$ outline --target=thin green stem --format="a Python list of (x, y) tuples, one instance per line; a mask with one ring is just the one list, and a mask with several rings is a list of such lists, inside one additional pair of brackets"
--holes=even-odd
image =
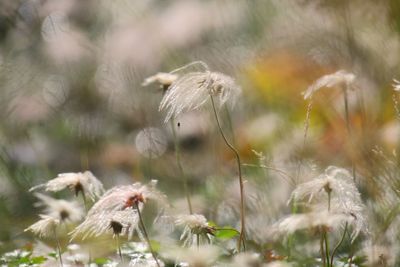
[(334, 256), (336, 253), (339, 247), (340, 247), (344, 240), (346, 235), (348, 224), (348, 222), (346, 222), (343, 234), (341, 239), (335, 247), (333, 251), (332, 250), (330, 265), (333, 266)]
[(58, 228), (54, 227), (54, 235), (56, 242), (57, 249), (60, 263), (60, 266), (63, 267), (62, 255), (61, 248), (61, 247), (57, 233), (57, 229)]
[(118, 251), (118, 253), (122, 264), (124, 262), (123, 259), (121, 248), (120, 243), (119, 234), (116, 234), (116, 240)]
[(215, 103), (212, 95), (210, 95), (213, 110), (219, 131), (225, 143), (231, 150), (234, 154), (235, 154), (238, 167), (239, 182), (240, 190), (240, 212), (241, 228), (238, 243), (238, 252), (239, 250), (240, 252), (242, 243), (243, 243), (243, 248), (245, 251), (245, 213), (244, 192), (244, 187), (241, 167), (241, 163), (240, 156), (238, 152), (234, 146), (228, 141), (223, 131), (220, 123), (215, 105)]
[(138, 213), (139, 219), (140, 224), (143, 231), (143, 233), (147, 243), (148, 243), (149, 249), (158, 267), (160, 267), (160, 265), (153, 249), (151, 245), (150, 240), (148, 236), (146, 228), (144, 224), (144, 223), (138, 203), (136, 203), (136, 208)]
[(321, 234), (320, 243), (320, 251), (322, 263), (322, 266), (324, 267), (326, 266), (326, 262), (324, 248), (324, 241), (323, 234)]
[(327, 231), (324, 228), (323, 232), (324, 230), (324, 235), (325, 249), (326, 259), (327, 265), (328, 267), (332, 266), (330, 264), (329, 247), (329, 239)]
[(186, 176), (184, 171), (183, 168), (180, 157), (180, 150), (179, 141), (176, 134), (175, 127), (175, 123), (173, 117), (171, 120), (171, 125), (174, 141), (175, 149), (175, 153), (177, 165), (181, 176), (183, 179), (183, 185), (188, 207), (190, 214), (193, 214), (193, 212), (190, 195), (189, 189), (187, 176)]
[(200, 243), (200, 234), (196, 234), (197, 240), (196, 239), (197, 243), (197, 249), (199, 249)]

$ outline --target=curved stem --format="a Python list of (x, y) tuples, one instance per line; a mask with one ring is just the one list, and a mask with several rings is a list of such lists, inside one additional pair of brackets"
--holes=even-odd
[(187, 176), (185, 175), (182, 164), (180, 158), (180, 151), (179, 142), (176, 134), (175, 127), (174, 118), (171, 118), (171, 124), (174, 141), (175, 149), (175, 154), (178, 167), (180, 174), (183, 179), (183, 182), (184, 190), (188, 206), (190, 214), (193, 214), (193, 211), (190, 196), (188, 182)]
[(160, 265), (157, 258), (156, 257), (153, 249), (151, 245), (150, 240), (147, 233), (146, 228), (143, 221), (140, 209), (138, 203), (136, 203), (136, 208), (138, 213), (139, 219), (140, 224), (143, 231), (143, 233), (147, 243), (148, 243), (149, 249), (158, 267), (160, 267)]
[(346, 222), (343, 234), (341, 239), (338, 244), (337, 244), (332, 252), (331, 257), (330, 265), (333, 266), (334, 256), (338, 249), (340, 247), (344, 240), (346, 235), (348, 224), (348, 222)]
[(222, 129), (218, 116), (216, 109), (214, 100), (212, 95), (210, 94), (211, 101), (213, 110), (218, 127), (220, 133), (225, 143), (231, 150), (235, 155), (238, 167), (239, 182), (240, 190), (240, 213), (241, 227), (240, 234), (238, 242), (238, 252), (239, 250), (240, 252), (242, 243), (243, 243), (243, 248), (245, 251), (245, 213), (244, 192), (244, 186), (241, 167), (241, 163), (240, 156), (238, 152), (234, 146), (228, 141)]

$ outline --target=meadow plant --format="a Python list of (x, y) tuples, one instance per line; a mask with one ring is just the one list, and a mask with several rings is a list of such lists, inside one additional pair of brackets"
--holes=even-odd
[(210, 72), (207, 64), (201, 61), (195, 61), (173, 71), (171, 73), (182, 71), (194, 65), (199, 65), (204, 68), (204, 72), (190, 72), (183, 75), (173, 82), (163, 97), (159, 107), (160, 111), (167, 110), (165, 121), (166, 122), (184, 112), (198, 109), (211, 99), (212, 108), (219, 131), (225, 143), (228, 147), (235, 155), (237, 163), (240, 189), (240, 220), (241, 224), (240, 235), (238, 241), (238, 251), (240, 251), (242, 246), (245, 250), (245, 211), (244, 188), (244, 183), (242, 175), (242, 166), (240, 156), (237, 150), (227, 138), (222, 128), (215, 103), (214, 97), (218, 98), (220, 108), (228, 101), (234, 103), (241, 92), (241, 88), (236, 83), (234, 79), (224, 74), (216, 72)]

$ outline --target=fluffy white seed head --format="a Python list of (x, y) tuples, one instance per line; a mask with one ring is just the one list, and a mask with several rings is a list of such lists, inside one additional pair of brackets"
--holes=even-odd
[(343, 226), (343, 222), (350, 221), (353, 219), (349, 216), (341, 213), (336, 213), (325, 211), (317, 211), (300, 214), (295, 214), (288, 216), (277, 223), (273, 226), (274, 230), (272, 231), (276, 234), (291, 234), (299, 230), (311, 229), (317, 227), (324, 227), (336, 229)]
[(43, 214), (39, 215), (41, 219), (37, 222), (31, 225), (31, 226), (24, 230), (25, 231), (30, 231), (37, 235), (41, 238), (46, 237), (50, 237), (54, 235), (56, 227), (60, 224), (60, 220), (51, 216)]
[(191, 72), (183, 75), (173, 82), (165, 94), (159, 106), (159, 111), (167, 111), (165, 122), (169, 121), (172, 118), (177, 116), (183, 112), (199, 109), (201, 107), (210, 99), (210, 95), (218, 98), (220, 106), (228, 101), (232, 101), (234, 103), (241, 91), (241, 89), (236, 83), (234, 79), (222, 73), (205, 71), (206, 72)]
[(325, 75), (320, 78), (313, 83), (306, 91), (302, 93), (304, 97), (304, 99), (308, 99), (311, 98), (314, 93), (322, 88), (327, 87), (331, 88), (336, 86), (343, 85), (350, 86), (354, 81), (356, 76), (352, 73), (348, 72), (344, 70), (340, 70), (332, 74)]
[(131, 207), (135, 208), (137, 203), (140, 209), (147, 200), (153, 200), (162, 207), (167, 206), (167, 199), (165, 195), (156, 188), (157, 180), (153, 180), (148, 184), (144, 185), (140, 183), (136, 183), (129, 185), (117, 186), (107, 191), (93, 206), (88, 212), (88, 216), (89, 216), (106, 211), (114, 211), (123, 210)]
[(210, 237), (207, 235), (212, 235), (214, 228), (209, 225), (206, 218), (200, 214), (193, 214), (189, 215), (179, 215), (175, 221), (175, 224), (179, 226), (183, 226), (184, 228), (180, 238), (183, 242), (184, 246), (191, 246), (193, 243), (193, 239), (203, 237), (207, 239)]
[[(354, 182), (351, 174), (346, 169), (330, 166), (325, 171), (325, 172), (314, 179), (308, 182), (301, 184), (292, 192), (291, 201), (294, 201), (308, 205), (313, 211), (328, 211), (334, 214), (342, 214), (352, 219), (350, 220), (346, 219), (345, 221), (350, 222), (353, 227), (352, 240), (356, 238), (361, 231), (368, 232), (366, 218), (364, 213), (365, 207), (361, 199), (361, 196)], [(329, 197), (330, 198), (329, 205), (328, 203)]]
[(143, 235), (138, 225), (139, 221), (137, 210), (132, 208), (128, 208), (120, 211), (106, 211), (95, 213), (89, 214), (84, 221), (77, 227), (74, 230), (71, 234), (73, 239), (82, 234), (82, 239), (90, 237), (97, 237), (101, 235), (107, 234), (120, 235), (126, 235), (130, 239), (136, 231), (141, 239)]
[(64, 173), (60, 174), (55, 178), (47, 182), (47, 183), (36, 186), (30, 189), (30, 191), (40, 188), (44, 187), (46, 191), (58, 192), (68, 187), (74, 191), (76, 195), (80, 192), (82, 192), (93, 200), (100, 197), (104, 193), (104, 189), (102, 183), (89, 171), (84, 172), (72, 173)]
[(35, 193), (35, 196), (41, 201), (35, 205), (40, 206), (44, 206), (46, 215), (57, 219), (62, 222), (78, 222), (82, 219), (84, 215), (84, 211), (80, 204), (73, 200), (69, 201), (63, 200), (59, 200), (39, 193)]

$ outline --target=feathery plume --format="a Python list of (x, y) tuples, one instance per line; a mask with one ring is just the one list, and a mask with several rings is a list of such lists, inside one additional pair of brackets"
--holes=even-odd
[(46, 191), (58, 192), (68, 187), (75, 192), (75, 196), (79, 194), (79, 192), (83, 193), (84, 195), (88, 195), (93, 202), (97, 198), (98, 198), (104, 193), (104, 189), (102, 183), (89, 171), (85, 171), (84, 173), (80, 172), (76, 173), (66, 173), (58, 174), (58, 176), (44, 184), (39, 185), (31, 188), (30, 191), (36, 190), (36, 189), (44, 187)]
[(132, 208), (128, 208), (120, 211), (106, 211), (92, 214), (88, 215), (84, 221), (77, 227), (71, 232), (72, 239), (76, 238), (79, 234), (83, 234), (82, 240), (91, 237), (97, 237), (101, 235), (107, 234), (111, 234), (115, 237), (117, 235), (126, 235), (130, 240), (135, 232), (137, 232), (139, 237), (143, 240), (143, 235), (138, 225), (139, 220), (138, 216), (137, 211)]
[(45, 237), (49, 237), (53, 236), (56, 228), (60, 223), (60, 220), (51, 216), (42, 214), (39, 215), (41, 219), (24, 230), (25, 231), (30, 231), (37, 235), (41, 238)]
[(328, 87), (330, 88), (341, 84), (345, 84), (346, 86), (350, 86), (350, 84), (352, 84), (355, 79), (355, 75), (352, 73), (348, 72), (344, 70), (340, 70), (332, 74), (325, 75), (320, 78), (313, 83), (306, 91), (302, 93), (304, 97), (304, 99), (310, 99), (314, 93), (324, 87)]
[(95, 214), (101, 213), (105, 211), (117, 211), (127, 209), (125, 208), (135, 207), (136, 203), (141, 209), (143, 205), (147, 200), (153, 200), (157, 202), (160, 206), (165, 207), (167, 204), (167, 200), (165, 195), (156, 188), (157, 180), (152, 180), (148, 185), (144, 185), (138, 182), (130, 185), (117, 186), (107, 191), (93, 206), (88, 212), (88, 216), (91, 216)]
[[(233, 78), (224, 74), (217, 72), (210, 72), (206, 64), (201, 62), (205, 69), (203, 72), (190, 72), (181, 76), (168, 87), (170, 88), (166, 92), (160, 104), (159, 109), (161, 111), (166, 110), (167, 112), (165, 122), (169, 121), (172, 118), (177, 116), (183, 112), (197, 109), (204, 105), (210, 98), (210, 96), (218, 96), (219, 102), (221, 106), (229, 100), (234, 101), (241, 92), (241, 88), (238, 86)], [(185, 68), (183, 67), (177, 70)]]
[[(292, 192), (291, 199), (300, 202), (307, 198), (306, 204), (311, 204), (314, 199), (314, 206), (310, 206), (315, 210), (327, 210), (333, 213), (342, 214), (352, 217), (353, 232), (351, 236), (353, 241), (361, 231), (368, 232), (366, 218), (364, 212), (364, 205), (361, 199), (361, 196), (355, 184), (351, 174), (345, 169), (333, 166), (329, 166), (324, 173), (320, 175), (311, 181), (301, 184)], [(326, 204), (322, 203), (328, 203), (328, 209), (326, 209)]]

